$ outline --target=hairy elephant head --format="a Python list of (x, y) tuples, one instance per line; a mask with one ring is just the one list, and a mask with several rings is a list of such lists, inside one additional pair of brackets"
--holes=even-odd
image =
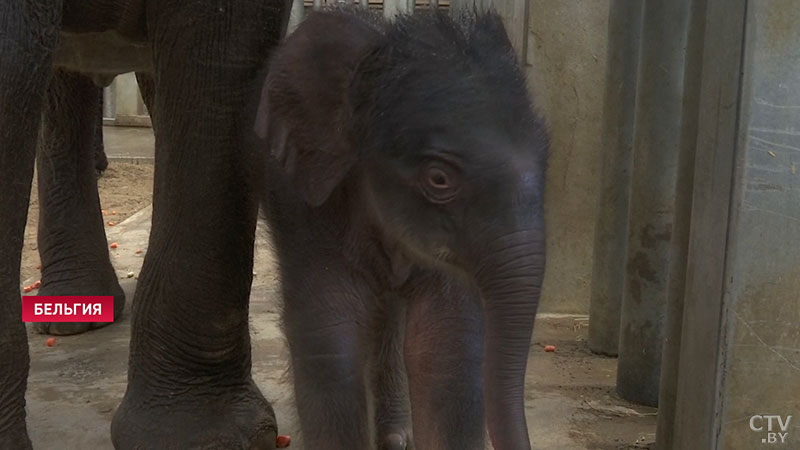
[(368, 212), (388, 238), (399, 244), (411, 260), (467, 275), (481, 291), (485, 313), (484, 396), (491, 440), (498, 450), (529, 448), (523, 393), (525, 368), (544, 269), (545, 255), (543, 209), (544, 179), (548, 141), (544, 123), (533, 111), (526, 84), (499, 16), (493, 13), (468, 15), (456, 21), (441, 13), (418, 13), (387, 23), (354, 9), (312, 13), (274, 56), (263, 92), (255, 131), (269, 139), (273, 156), (279, 160), (299, 194), (312, 206), (322, 205), (346, 177), (358, 178)]

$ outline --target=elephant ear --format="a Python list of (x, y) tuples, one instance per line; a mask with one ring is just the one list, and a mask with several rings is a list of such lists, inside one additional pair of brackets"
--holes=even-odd
[(285, 41), (272, 57), (268, 74), (263, 87), (254, 131), (270, 145), (272, 155), (279, 161), (299, 192), (310, 205), (318, 206), (324, 203), (336, 186), (340, 183), (359, 157), (357, 146), (351, 140), (351, 131), (353, 126), (352, 89), (360, 63), (379, 46), (384, 34), (376, 20), (354, 10), (336, 10), (312, 13)]

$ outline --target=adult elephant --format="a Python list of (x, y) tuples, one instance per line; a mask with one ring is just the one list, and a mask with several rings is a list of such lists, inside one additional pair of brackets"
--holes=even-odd
[[(253, 107), (249, 101), (264, 76), (268, 53), (278, 41), (288, 20), (290, 2), (282, 0), (95, 0), (1, 0), (0, 5), (0, 356), (0, 449), (30, 449), (25, 422), (25, 392), (29, 362), (27, 340), (20, 307), (19, 276), (24, 227), (40, 124), (42, 129), (39, 167), (42, 196), (43, 290), (55, 294), (114, 294), (117, 314), (124, 300), (109, 262), (98, 201), (91, 142), (97, 98), (96, 86), (78, 71), (102, 82), (116, 74), (140, 69), (151, 73), (155, 89), (152, 108), (156, 147), (153, 223), (148, 251), (138, 283), (134, 305), (127, 392), (112, 424), (112, 439), (116, 448), (222, 448), (273, 449), (277, 430), (272, 409), (251, 380), (248, 311), (257, 202), (252, 193), (258, 165), (244, 143), (252, 129)], [(89, 330), (93, 324), (81, 324), (66, 332)]]

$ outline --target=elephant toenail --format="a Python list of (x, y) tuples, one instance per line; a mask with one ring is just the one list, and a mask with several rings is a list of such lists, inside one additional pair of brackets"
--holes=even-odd
[(385, 450), (406, 450), (406, 443), (404, 437), (397, 433), (392, 433), (387, 435), (385, 441)]

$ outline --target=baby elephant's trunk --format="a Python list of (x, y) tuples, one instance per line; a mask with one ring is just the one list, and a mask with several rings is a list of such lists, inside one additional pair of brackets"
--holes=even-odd
[(530, 450), (524, 403), (525, 375), (533, 327), (543, 279), (545, 259), (544, 230), (535, 229), (514, 232), (494, 240), (486, 256), (480, 259), (476, 278), (484, 300), (485, 316), (484, 371), (484, 394), (489, 435), (494, 448), (498, 450)]

